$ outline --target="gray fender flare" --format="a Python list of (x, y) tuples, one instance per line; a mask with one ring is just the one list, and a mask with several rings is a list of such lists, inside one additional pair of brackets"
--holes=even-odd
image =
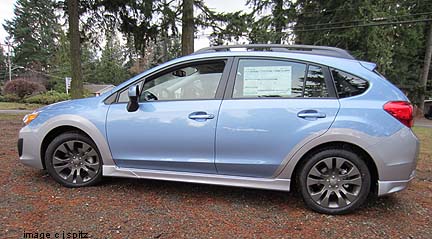
[[(111, 153), (108, 143), (105, 138), (97, 127), (90, 121), (84, 117), (70, 114), (64, 114), (49, 119), (40, 127), (36, 133), (41, 139), (45, 138), (49, 132), (56, 128), (63, 126), (70, 126), (75, 127), (81, 130), (87, 134), (95, 143), (98, 148), (102, 158), (104, 165), (115, 165)], [(40, 152), (42, 144), (42, 140), (38, 148), (38, 152)]]

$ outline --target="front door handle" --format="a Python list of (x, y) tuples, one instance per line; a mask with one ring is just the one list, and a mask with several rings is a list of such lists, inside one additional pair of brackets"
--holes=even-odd
[(212, 114), (208, 114), (205, 112), (194, 112), (190, 114), (189, 114), (188, 118), (190, 119), (197, 120), (201, 120), (212, 119), (216, 116)]
[(297, 116), (301, 118), (325, 118), (326, 116), (326, 114), (321, 112), (319, 112), (315, 110), (306, 110), (298, 112)]

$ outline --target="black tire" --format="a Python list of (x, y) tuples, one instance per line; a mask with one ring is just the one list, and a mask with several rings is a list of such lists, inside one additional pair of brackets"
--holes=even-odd
[[(366, 164), (358, 154), (346, 149), (336, 149), (332, 148), (322, 150), (317, 152), (305, 159), (305, 163), (300, 167), (296, 178), (299, 188), (300, 193), (306, 205), (313, 210), (321, 213), (330, 214), (344, 214), (352, 212), (363, 204), (366, 200), (369, 194), (371, 185), (371, 175)], [(328, 167), (329, 163), (332, 166)]]
[(82, 187), (95, 185), (102, 180), (102, 159), (98, 150), (94, 142), (86, 136), (78, 132), (67, 132), (58, 136), (48, 145), (45, 156), (45, 165), (48, 172), (56, 181), (66, 187)]

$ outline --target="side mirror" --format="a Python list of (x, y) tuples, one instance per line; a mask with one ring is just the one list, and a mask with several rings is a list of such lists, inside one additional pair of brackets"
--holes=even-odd
[(185, 72), (187, 71), (181, 70), (177, 70), (173, 72), (172, 75), (179, 77), (185, 77), (187, 73)]
[(136, 85), (129, 87), (128, 92), (129, 101), (127, 105), (127, 111), (129, 112), (133, 112), (137, 110), (138, 110), (139, 106), (138, 100), (139, 94), (139, 85)]

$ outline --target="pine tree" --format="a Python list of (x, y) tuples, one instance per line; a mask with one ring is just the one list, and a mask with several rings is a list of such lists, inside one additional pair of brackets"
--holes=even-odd
[(119, 42), (114, 34), (107, 35), (106, 44), (102, 51), (102, 56), (96, 67), (95, 83), (109, 83), (117, 85), (128, 79), (130, 76), (127, 70), (124, 66), (126, 60), (124, 56), (124, 53)]
[(57, 50), (60, 29), (59, 18), (55, 12), (56, 8), (56, 0), (18, 0), (15, 6), (14, 12), (15, 16), (12, 20), (7, 20), (3, 26), (8, 33), (13, 43), (14, 51), (13, 64), (28, 67), (32, 67), (38, 70), (46, 71), (50, 68), (49, 63), (49, 59)]
[(6, 79), (5, 77), (7, 73), (7, 67), (6, 56), (4, 54), (3, 49), (0, 45), (0, 79)]

